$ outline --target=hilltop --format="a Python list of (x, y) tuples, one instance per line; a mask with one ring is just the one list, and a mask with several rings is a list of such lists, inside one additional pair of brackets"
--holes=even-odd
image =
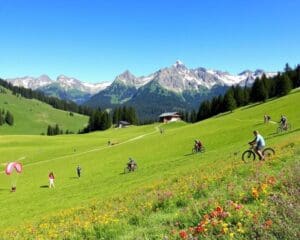
[(0, 94), (0, 109), (4, 109), (9, 111), (13, 114), (14, 118), (14, 125), (12, 126), (4, 125), (0, 126), (0, 134), (10, 134), (18, 135), (27, 134), (33, 135), (38, 134), (47, 133), (47, 125), (53, 125), (58, 124), (62, 130), (67, 130), (72, 131), (76, 133), (86, 125), (89, 117), (75, 113), (72, 113), (56, 109), (49, 105), (34, 99), (27, 99), (22, 97), (18, 95), (13, 95), (10, 90), (1, 87), (2, 90)]
[[(251, 200), (243, 201), (242, 208), (253, 213), (259, 212), (262, 207), (259, 203), (269, 197), (253, 199), (251, 191), (267, 177), (277, 177), (284, 168), (290, 169), (299, 157), (300, 129), (300, 114), (294, 103), (300, 101), (300, 91), (295, 90), (287, 96), (269, 101), (263, 104), (255, 104), (238, 109), (231, 113), (225, 113), (195, 124), (177, 124), (165, 125), (165, 134), (158, 133), (157, 124), (123, 129), (115, 129), (83, 135), (61, 136), (54, 137), (28, 136), (21, 139), (12, 136), (0, 137), (2, 163), (23, 157), (24, 171), (19, 177), (17, 193), (9, 193), (10, 179), (6, 176), (0, 175), (1, 190), (0, 203), (6, 206), (0, 213), (0, 217), (6, 220), (1, 222), (1, 228), (17, 227), (26, 221), (21, 230), (8, 231), (5, 236), (14, 236), (21, 239), (31, 234), (53, 239), (64, 236), (68, 239), (89, 238), (96, 237), (106, 239), (134, 239), (138, 238), (161, 239), (166, 235), (170, 239), (179, 239), (179, 231), (196, 225), (204, 215), (220, 205), (219, 211), (224, 210), (227, 201), (239, 201), (241, 192)], [(240, 160), (241, 153), (248, 148), (247, 143), (253, 138), (252, 131), (255, 129), (259, 130), (266, 139), (268, 145), (275, 148), (277, 155), (269, 162), (254, 162), (247, 165)], [(292, 131), (280, 134), (276, 133), (276, 122), (282, 113), (286, 114), (292, 126)], [(139, 168), (137, 172), (123, 175), (123, 169), (128, 157), (132, 157), (138, 162)], [(204, 154), (191, 154), (194, 139), (201, 138), (207, 150)], [(52, 169), (56, 176), (56, 189), (47, 189), (47, 175)], [(234, 230), (237, 236), (252, 237), (248, 231), (245, 235), (238, 232), (237, 222), (231, 222), (232, 226), (219, 228)], [(75, 168), (78, 164), (83, 168), (83, 175), (81, 179), (76, 178)], [(272, 118), (273, 123), (263, 124), (263, 115), (267, 112)], [(241, 221), (245, 230), (250, 231), (250, 223), (236, 217)], [(268, 185), (268, 191), (278, 192), (279, 190)], [(114, 146), (106, 146), (109, 139)], [(35, 147), (39, 142), (39, 150)], [(231, 186), (234, 192), (229, 192)], [(279, 184), (282, 180), (276, 180)]]

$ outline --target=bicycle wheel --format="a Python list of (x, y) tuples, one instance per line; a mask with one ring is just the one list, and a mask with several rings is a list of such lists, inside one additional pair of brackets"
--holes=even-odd
[(250, 150), (246, 150), (242, 155), (242, 160), (246, 163), (250, 161), (254, 161), (255, 159), (255, 154), (254, 152)]
[(195, 148), (193, 148), (192, 151), (193, 154), (197, 153), (197, 149)]
[(205, 151), (205, 147), (203, 145), (200, 150), (201, 153), (204, 153)]
[(292, 127), (290, 123), (288, 123), (287, 126), (287, 131), (291, 131), (292, 129)]
[(266, 159), (270, 159), (274, 154), (275, 156), (275, 150), (271, 148), (265, 148), (262, 153), (263, 153), (263, 154), (265, 158)]
[(124, 169), (124, 174), (130, 173), (129, 172), (129, 170), (126, 166)]

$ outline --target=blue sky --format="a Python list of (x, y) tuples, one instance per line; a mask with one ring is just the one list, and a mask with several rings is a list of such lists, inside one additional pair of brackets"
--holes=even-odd
[(208, 1), (196, 0), (118, 0), (19, 0), (0, 0), (0, 29), (1, 33), (0, 42), (0, 77), (4, 78), (29, 75), (36, 76), (47, 74), (54, 79), (60, 74), (72, 76), (84, 81), (93, 82), (112, 80), (119, 74), (128, 69), (136, 75), (145, 75), (172, 64), (179, 59), (192, 68), (201, 66), (236, 73), (249, 69), (253, 70), (260, 68), (270, 71), (282, 70), (287, 61), (292, 67), (300, 62), (300, 0), (212, 0)]

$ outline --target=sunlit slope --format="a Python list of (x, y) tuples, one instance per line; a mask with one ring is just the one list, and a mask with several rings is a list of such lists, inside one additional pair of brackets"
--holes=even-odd
[(34, 99), (27, 99), (22, 97), (18, 97), (11, 94), (10, 90), (5, 90), (6, 93), (0, 92), (0, 109), (8, 110), (13, 114), (14, 120), (14, 125), (12, 126), (7, 125), (7, 124), (0, 126), (0, 135), (7, 134), (32, 134), (30, 135), (46, 133), (48, 125), (54, 125), (57, 123), (61, 129), (66, 130), (72, 131), (77, 133), (77, 131), (84, 128), (88, 121), (88, 117), (74, 113), (74, 115), (70, 116), (69, 112), (64, 111), (56, 109), (49, 105)]
[[(275, 146), (279, 141), (299, 135), (300, 120), (300, 113), (297, 109), (297, 104), (300, 100), (300, 91), (292, 93), (288, 96), (261, 104), (244, 108), (191, 125), (173, 124), (166, 126), (164, 135), (157, 130), (158, 125), (152, 125), (122, 129), (111, 129), (107, 131), (84, 135), (61, 136), (53, 137), (31, 136), (19, 138), (15, 136), (0, 137), (0, 151), (2, 163), (25, 156), (27, 158), (23, 160), (24, 168), (24, 173), (18, 178), (17, 193), (9, 193), (10, 181), (9, 177), (0, 174), (0, 204), (8, 206), (0, 211), (0, 218), (6, 220), (0, 222), (1, 226), (8, 226), (20, 223), (24, 220), (30, 220), (34, 218), (40, 218), (46, 214), (53, 213), (57, 210), (80, 205), (84, 206), (84, 202), (93, 199), (103, 199), (126, 194), (130, 194), (131, 190), (174, 176), (184, 175), (195, 169), (202, 169), (207, 172), (221, 172), (224, 167), (230, 163), (233, 157), (239, 159), (242, 151), (248, 148), (247, 142), (253, 138), (252, 130), (258, 129), (266, 139), (268, 145)], [(265, 113), (271, 115), (272, 119), (278, 121), (281, 114), (286, 114), (294, 129), (290, 133), (276, 134), (277, 123), (263, 124), (263, 117)], [(129, 156), (137, 160), (139, 167), (138, 171), (132, 174), (122, 175), (124, 166)], [(206, 147), (206, 154), (192, 155), (191, 152), (194, 139), (201, 139)], [(54, 171), (56, 178), (56, 189), (43, 188), (48, 182), (47, 176), (50, 171)], [(84, 171), (81, 179), (77, 179), (75, 169), (79, 163)], [(107, 146), (108, 139), (117, 144), (111, 146)]]

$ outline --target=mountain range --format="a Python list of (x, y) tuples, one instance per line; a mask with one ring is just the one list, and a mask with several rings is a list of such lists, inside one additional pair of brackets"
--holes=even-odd
[(78, 103), (93, 107), (110, 108), (124, 104), (134, 106), (137, 110), (140, 117), (144, 119), (151, 118), (164, 111), (172, 111), (189, 110), (197, 108), (202, 100), (208, 99), (215, 95), (222, 94), (232, 85), (251, 86), (256, 78), (261, 78), (264, 73), (268, 77), (274, 76), (276, 73), (268, 73), (261, 70), (252, 71), (247, 70), (237, 75), (233, 75), (225, 72), (203, 68), (188, 69), (181, 61), (176, 61), (176, 63), (169, 67), (163, 68), (147, 76), (136, 77), (128, 70), (116, 77), (114, 81), (110, 82), (104, 82), (95, 84), (83, 82), (74, 78), (63, 75), (58, 76), (56, 80), (50, 79), (47, 75), (43, 75), (37, 78), (31, 77), (26, 77), (10, 79), (5, 79), (14, 85), (41, 91), (48, 95), (74, 101)]

